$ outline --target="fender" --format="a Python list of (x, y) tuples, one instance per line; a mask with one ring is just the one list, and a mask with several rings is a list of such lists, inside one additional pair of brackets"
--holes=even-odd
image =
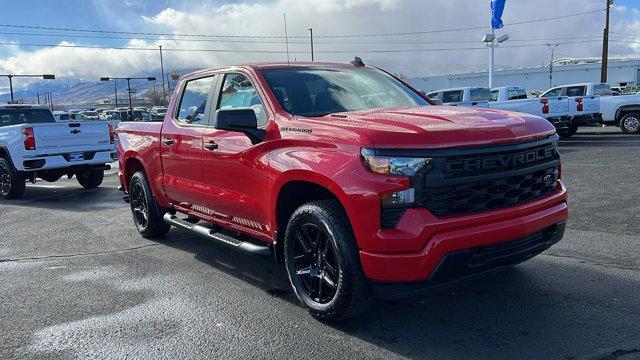
[(0, 153), (2, 153), (6, 154), (6, 158), (7, 158), (14, 172), (18, 172), (17, 168), (16, 168), (12, 159), (11, 154), (7, 147), (5, 146), (1, 146), (0, 144)]
[(170, 207), (170, 201), (166, 197), (162, 185), (162, 172), (155, 174), (149, 170), (146, 162), (142, 160), (138, 153), (133, 150), (126, 151), (123, 160), (123, 167), (120, 171), (122, 172), (124, 182), (123, 186), (128, 193), (129, 187), (129, 183), (130, 177), (134, 174), (126, 174), (126, 166), (127, 162), (134, 160), (140, 163), (144, 171), (147, 175), (151, 189), (158, 205), (165, 207)]
[(616, 110), (615, 121), (616, 126), (619, 126), (621, 118), (623, 114), (629, 112), (636, 111), (640, 112), (640, 105), (625, 105), (621, 106)]

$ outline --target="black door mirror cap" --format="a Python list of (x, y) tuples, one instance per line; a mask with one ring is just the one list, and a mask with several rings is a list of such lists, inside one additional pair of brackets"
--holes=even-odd
[(233, 109), (218, 109), (215, 114), (213, 121), (214, 128), (221, 130), (224, 130), (244, 133), (255, 145), (264, 139), (265, 130), (258, 128), (256, 113), (250, 108), (235, 108)]

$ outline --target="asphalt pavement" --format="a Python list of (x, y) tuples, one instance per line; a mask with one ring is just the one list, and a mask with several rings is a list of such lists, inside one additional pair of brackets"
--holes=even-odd
[(74, 179), (28, 186), (24, 199), (0, 202), (0, 358), (111, 358), (172, 359), (179, 358), (396, 359), (640, 359), (640, 164), (640, 135), (623, 135), (616, 129), (589, 128), (561, 144), (563, 175), (570, 192), (571, 217), (564, 240), (534, 259), (486, 279), (421, 298), (388, 302), (378, 301), (370, 311), (357, 319), (336, 325), (317, 322), (296, 302), (283, 268), (270, 260), (249, 257), (175, 229), (158, 241), (145, 240), (136, 233), (129, 210), (116, 189), (117, 177), (111, 172), (100, 189), (83, 190)]

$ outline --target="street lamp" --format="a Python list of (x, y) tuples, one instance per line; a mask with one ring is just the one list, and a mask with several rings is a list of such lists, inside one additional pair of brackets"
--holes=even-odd
[(509, 39), (509, 35), (502, 35), (496, 39), (495, 30), (494, 32), (493, 28), (491, 33), (486, 33), (482, 41), (486, 46), (490, 47), (491, 51), (490, 52), (489, 77), (489, 88), (493, 88), (493, 81), (494, 59), (494, 52), (497, 45), (506, 41)]
[(17, 77), (37, 77), (35, 78), (41, 77), (42, 79), (51, 80), (55, 79), (55, 75), (50, 74), (36, 75), (28, 75), (22, 74), (18, 75), (14, 74), (0, 74), (0, 77), (7, 77), (9, 80), (11, 99), (12, 103), (14, 100), (13, 87), (12, 82), (12, 78)]
[(102, 77), (101, 76), (100, 81), (122, 80), (126, 80), (127, 82), (127, 89), (129, 100), (129, 116), (132, 117), (133, 115), (133, 108), (132, 103), (131, 92), (130, 81), (133, 80), (139, 80), (156, 81), (156, 77)]
[(549, 66), (549, 89), (553, 87), (552, 83), (553, 73), (554, 54), (555, 48), (559, 46), (561, 44), (557, 43), (552, 44), (548, 43), (545, 45), (550, 48), (551, 52), (551, 58)]

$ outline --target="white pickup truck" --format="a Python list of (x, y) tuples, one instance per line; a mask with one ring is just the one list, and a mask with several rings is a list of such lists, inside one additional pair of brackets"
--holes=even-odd
[(468, 87), (440, 90), (427, 94), (428, 98), (441, 100), (444, 105), (457, 106), (478, 107), (527, 113), (545, 118), (555, 126), (560, 136), (569, 137), (575, 134), (579, 126), (597, 123), (600, 119), (599, 110), (599, 96), (579, 97), (558, 96), (537, 98), (528, 98), (525, 89), (513, 86), (491, 89), (480, 87)]
[(600, 96), (600, 112), (602, 115), (602, 122), (605, 124), (619, 126), (624, 133), (640, 133), (640, 95), (624, 95), (614, 96), (611, 88), (608, 84), (598, 83), (583, 83), (579, 84), (564, 85), (560, 87), (556, 87), (546, 91), (540, 96), (579, 96), (583, 97), (596, 96)]
[(35, 182), (37, 177), (51, 183), (66, 175), (70, 178), (75, 175), (80, 185), (86, 188), (98, 187), (102, 182), (105, 170), (110, 169), (108, 164), (118, 159), (114, 145), (115, 135), (112, 125), (107, 122), (74, 122), (56, 123), (53, 114), (47, 107), (40, 105), (0, 105), (0, 198), (15, 199), (20, 197), (25, 193), (25, 181)]

